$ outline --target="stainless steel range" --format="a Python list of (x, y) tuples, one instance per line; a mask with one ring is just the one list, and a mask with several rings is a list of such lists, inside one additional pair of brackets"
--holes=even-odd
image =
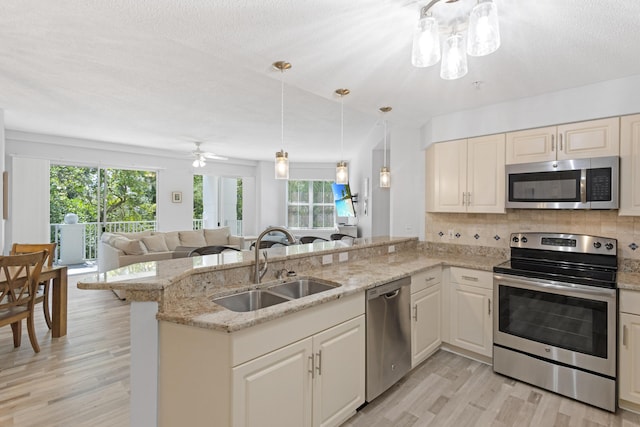
[(616, 276), (617, 268), (617, 239), (583, 235), (544, 233), (517, 233), (511, 235), (511, 260), (494, 267), (494, 300), (497, 304), (494, 316), (494, 340), (493, 355), (494, 371), (532, 384), (610, 411), (616, 411), (616, 376), (617, 302)]

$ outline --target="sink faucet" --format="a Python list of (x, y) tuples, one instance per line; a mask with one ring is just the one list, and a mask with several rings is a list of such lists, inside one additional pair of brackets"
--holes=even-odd
[(291, 244), (295, 244), (295, 239), (289, 231), (282, 227), (269, 227), (262, 232), (258, 237), (255, 242), (255, 260), (254, 283), (259, 284), (261, 279), (266, 273), (268, 268), (267, 253), (264, 253), (265, 262), (263, 268), (260, 268), (259, 258), (260, 248), (260, 244), (264, 236), (271, 232), (276, 231), (281, 232), (286, 235), (287, 239)]

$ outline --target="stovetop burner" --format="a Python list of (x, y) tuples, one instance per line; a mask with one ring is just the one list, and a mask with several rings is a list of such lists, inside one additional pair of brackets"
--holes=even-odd
[(552, 233), (513, 233), (511, 237), (511, 260), (494, 267), (494, 272), (519, 276), (529, 278), (536, 278), (592, 286), (611, 288), (616, 288), (617, 258), (617, 243), (616, 239), (593, 236)]

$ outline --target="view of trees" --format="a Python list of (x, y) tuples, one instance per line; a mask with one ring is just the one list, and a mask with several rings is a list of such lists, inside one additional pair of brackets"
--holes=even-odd
[[(98, 186), (102, 182), (100, 209), (104, 209), (106, 204), (106, 221), (154, 221), (156, 214), (156, 173), (151, 171), (111, 169), (101, 169), (101, 181), (98, 180), (97, 168), (52, 165), (50, 169), (50, 224), (63, 223), (65, 214), (74, 213), (78, 215), (80, 222), (97, 222)], [(106, 192), (104, 182), (106, 180)], [(104, 198), (106, 193), (106, 203)]]

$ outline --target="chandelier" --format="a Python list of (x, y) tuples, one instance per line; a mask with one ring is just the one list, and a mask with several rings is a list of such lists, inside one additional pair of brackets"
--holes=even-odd
[[(438, 7), (439, 20), (434, 16), (431, 9), (438, 3), (456, 3), (460, 0), (431, 0), (427, 5), (421, 8), (419, 20), (414, 32), (412, 54), (412, 64), (416, 67), (428, 67), (434, 65), (441, 60), (440, 78), (447, 80), (459, 79), (468, 73), (467, 60), (467, 55), (476, 56), (485, 56), (497, 50), (500, 45), (500, 38), (497, 7), (493, 0), (479, 0), (468, 12), (468, 7), (459, 7), (454, 10), (452, 6)], [(440, 43), (440, 33), (446, 34), (441, 50)], [(460, 3), (469, 3), (464, 0)]]

